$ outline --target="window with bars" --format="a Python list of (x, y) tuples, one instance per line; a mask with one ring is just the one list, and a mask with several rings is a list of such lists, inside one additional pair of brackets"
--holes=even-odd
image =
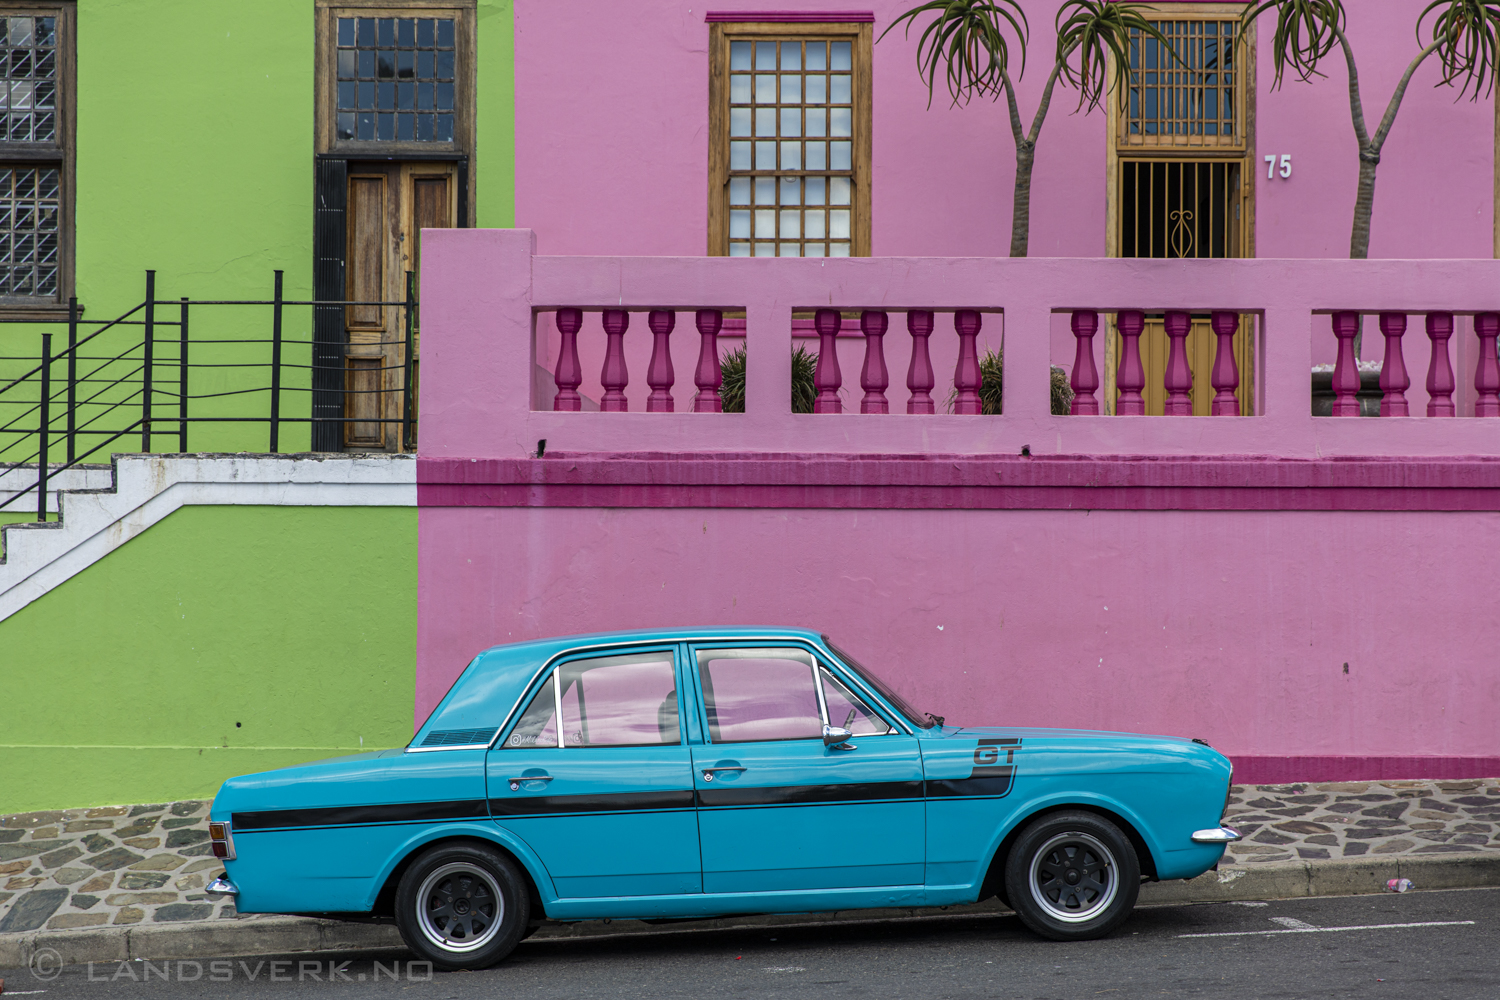
[(71, 171), (71, 133), (64, 103), (71, 80), (71, 63), (65, 37), (71, 25), (72, 6), (16, 8), (8, 11), (0, 4), (0, 168), (0, 310), (8, 312), (60, 305), (70, 290), (68, 200)]
[(1125, 112), (1120, 116), (1122, 146), (1155, 146), (1244, 147), (1244, 74), (1239, 71), (1239, 21), (1232, 19), (1167, 19), (1151, 22), (1171, 43), (1169, 48), (1156, 39), (1133, 30), (1129, 54), (1130, 70)]
[(869, 142), (868, 29), (865, 25), (842, 24), (835, 26), (806, 25), (808, 32), (789, 31), (787, 25), (764, 25), (757, 34), (743, 25), (716, 25), (711, 115), (710, 254), (737, 256), (861, 256), (869, 254), (868, 211)]

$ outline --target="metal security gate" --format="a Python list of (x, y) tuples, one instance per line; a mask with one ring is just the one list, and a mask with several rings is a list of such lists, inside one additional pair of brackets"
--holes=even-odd
[(1238, 258), (1246, 255), (1243, 236), (1243, 163), (1238, 160), (1121, 160), (1119, 256), (1124, 257), (1165, 258)]

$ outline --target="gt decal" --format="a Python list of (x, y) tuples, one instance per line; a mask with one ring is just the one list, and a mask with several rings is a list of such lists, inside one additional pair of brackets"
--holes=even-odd
[(998, 759), (999, 753), (998, 749), (992, 746), (982, 745), (974, 751), (973, 760), (976, 765), (987, 765), (994, 764)]
[[(925, 782), (926, 794), (930, 797), (1003, 797), (1010, 792), (1017, 767), (1014, 762), (1015, 749), (1023, 742), (1018, 738), (980, 740), (972, 756), (973, 764), (969, 776), (962, 778), (930, 779)], [(1002, 748), (1006, 754), (1004, 763), (999, 762)]]
[[(989, 777), (997, 777), (1012, 778), (1015, 772), (1014, 759), (1015, 750), (1021, 743), (1020, 738), (982, 739), (973, 754), (974, 766), (970, 774), (970, 778)], [(998, 765), (1001, 748), (1005, 748), (1006, 758), (1004, 765)]]

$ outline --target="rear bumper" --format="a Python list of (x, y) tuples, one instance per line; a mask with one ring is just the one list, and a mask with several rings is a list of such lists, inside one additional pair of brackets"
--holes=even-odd
[(226, 897), (238, 897), (239, 889), (229, 879), (226, 874), (221, 874), (207, 885), (204, 890), (205, 894), (215, 899)]
[(1219, 828), (1196, 831), (1191, 836), (1192, 842), (1202, 844), (1226, 844), (1242, 840), (1242, 834), (1232, 828), (1225, 826), (1220, 826)]

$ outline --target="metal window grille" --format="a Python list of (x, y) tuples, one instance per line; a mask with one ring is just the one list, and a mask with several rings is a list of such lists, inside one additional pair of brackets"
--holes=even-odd
[(56, 48), (56, 17), (22, 17), (0, 17), (0, 121), (4, 122), (5, 131), (0, 138), (10, 142), (54, 143), (57, 139), (58, 59)]
[(59, 247), (61, 214), (60, 191), (60, 170), (56, 167), (0, 166), (0, 296), (56, 297), (59, 293)]
[(338, 140), (449, 143), (454, 142), (456, 69), (455, 22), (453, 18), (375, 17), (342, 17), (337, 19), (337, 45), (336, 124)]
[(1171, 41), (1170, 50), (1154, 38), (1133, 30), (1130, 48), (1130, 71), (1123, 139), (1126, 145), (1240, 146), (1244, 143), (1237, 47), (1239, 27), (1237, 20), (1177, 20), (1151, 22)]
[(850, 256), (853, 237), (854, 171), (853, 43), (848, 40), (731, 40), (729, 68), (729, 256)]
[(1121, 161), (1120, 250), (1121, 257), (1172, 258), (1220, 258), (1244, 256), (1241, 246), (1241, 203), (1242, 163), (1237, 160), (1181, 161), (1148, 160), (1128, 161)]

